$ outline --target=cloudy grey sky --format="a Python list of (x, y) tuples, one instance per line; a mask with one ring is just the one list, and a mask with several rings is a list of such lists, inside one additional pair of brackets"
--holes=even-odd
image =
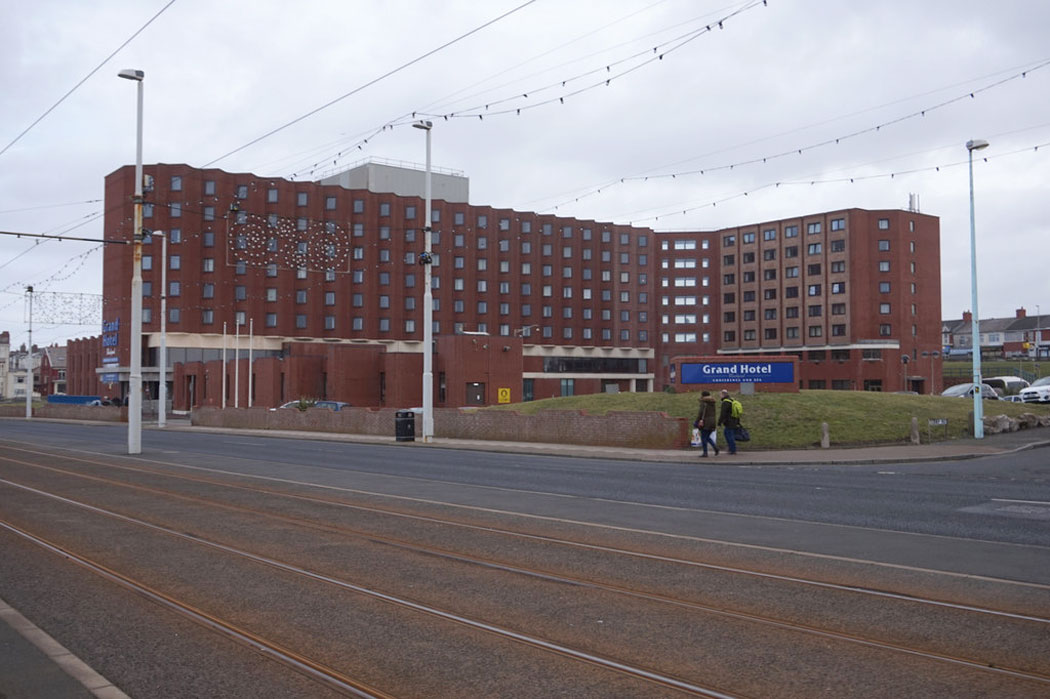
[[(591, 0), (536, 0), (497, 22), (369, 86), (374, 80), (523, 4), (525, 0), (456, 1), (390, 0), (174, 0), (128, 0), (0, 0), (0, 150), (0, 230), (100, 238), (104, 176), (134, 159), (135, 86), (115, 75), (123, 67), (146, 72), (144, 160), (304, 179), (372, 157), (421, 163), (424, 134), (407, 126), (413, 112), (434, 114), (433, 163), (470, 176), (472, 203), (643, 225), (659, 230), (720, 228), (847, 207), (906, 208), (913, 192), (923, 212), (941, 218), (943, 316), (955, 319), (971, 307), (966, 140), (979, 137), (992, 142), (975, 167), (981, 317), (1009, 316), (1019, 307), (1050, 314), (1050, 47), (1045, 40), (1050, 4), (1044, 0), (881, 0), (866, 3), (837, 0)], [(99, 245), (0, 237), (0, 329), (10, 330), (14, 345), (25, 341), (24, 285), (33, 284), (37, 292), (100, 293), (102, 257)], [(37, 344), (97, 334), (98, 326), (58, 323), (43, 293), (33, 318)], [(23, 137), (14, 139), (160, 11), (155, 20)], [(354, 94), (254, 145), (242, 146), (350, 92)]]

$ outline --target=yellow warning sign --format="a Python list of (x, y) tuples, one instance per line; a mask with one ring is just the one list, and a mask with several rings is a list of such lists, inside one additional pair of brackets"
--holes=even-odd
[(511, 388), (502, 387), (498, 389), (498, 403), (502, 404), (511, 402)]

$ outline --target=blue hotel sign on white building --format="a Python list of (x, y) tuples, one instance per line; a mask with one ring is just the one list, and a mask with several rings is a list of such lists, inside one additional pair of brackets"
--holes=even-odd
[(794, 363), (789, 361), (743, 361), (739, 362), (717, 362), (681, 363), (680, 380), (681, 384), (757, 383), (795, 383)]

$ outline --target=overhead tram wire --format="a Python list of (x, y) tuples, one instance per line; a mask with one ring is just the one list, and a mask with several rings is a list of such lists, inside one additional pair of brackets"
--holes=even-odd
[[(783, 187), (809, 185), (852, 183), (878, 179), (890, 179), (925, 172), (935, 172), (966, 165), (968, 159), (942, 164), (868, 175), (857, 175), (826, 179), (784, 180), (768, 183), (711, 201), (666, 211), (657, 215), (644, 218), (627, 220), (626, 225), (633, 225), (686, 214), (705, 208), (711, 208), (730, 201), (747, 197), (764, 190)], [(1015, 156), (1029, 152), (1050, 151), (1050, 141), (1006, 152), (982, 157), (985, 162), (1001, 158)], [(645, 208), (622, 215), (609, 216), (610, 220), (620, 221), (632, 213), (644, 213), (660, 207)]]
[(580, 195), (547, 208), (545, 211), (556, 211), (565, 205), (577, 203), (583, 199), (596, 195), (609, 188), (630, 182), (644, 182), (660, 179), (672, 179), (734, 169), (740, 167), (757, 164), (763, 164), (769, 161), (795, 155), (800, 155), (804, 152), (831, 145), (836, 145), (843, 141), (879, 131), (884, 128), (895, 125), (914, 118), (923, 117), (928, 113), (968, 99), (975, 99), (977, 95), (1003, 85), (1019, 78), (1025, 78), (1029, 73), (1050, 66), (1050, 60), (1044, 60), (1038, 64), (992, 83), (922, 109), (861, 129), (836, 137), (772, 154), (740, 161), (686, 171), (622, 177), (596, 188), (591, 189)]
[[(425, 111), (441, 108), (442, 103), (447, 103), (461, 93), (481, 85), (489, 81), (581, 41), (586, 38), (604, 31), (609, 28), (645, 12), (668, 0), (660, 0), (654, 3), (567, 41), (555, 47), (533, 56), (441, 98), (423, 107), (418, 111)], [(669, 28), (659, 30), (593, 52), (551, 67), (464, 97), (459, 100), (474, 99), (481, 95), (500, 90), (516, 83), (585, 61), (596, 56), (648, 38), (697, 21), (704, 22), (701, 18), (708, 15), (702, 15), (678, 23)]]
[[(467, 108), (461, 111), (447, 113), (422, 111), (407, 113), (375, 128), (369, 136), (344, 148), (334, 158), (330, 156), (289, 175), (289, 180), (307, 172), (311, 173), (328, 161), (336, 161), (345, 151), (360, 150), (372, 138), (385, 131), (409, 124), (425, 116), (433, 119), (474, 118), (482, 119), (486, 116), (518, 115), (522, 112), (557, 102), (564, 103), (565, 99), (602, 87), (651, 63), (662, 60), (664, 56), (680, 48), (716, 28), (724, 28), (724, 23), (745, 11), (767, 4), (767, 0), (751, 0), (716, 20), (706, 23), (701, 27), (682, 34), (661, 44), (613, 62), (603, 63), (600, 67), (533, 89), (517, 92), (512, 96)], [(595, 83), (540, 102), (534, 102), (525, 106), (497, 111), (491, 111), (491, 106), (528, 98), (530, 94), (535, 94), (565, 86), (588, 76), (604, 72), (610, 74), (612, 67), (636, 60), (647, 55), (648, 59), (615, 75), (609, 75)], [(669, 46), (661, 51), (662, 44)]]
[(300, 116), (207, 163), (203, 167), (207, 168), (281, 131), (310, 117), (367, 88), (415, 64), (422, 60), (443, 50), (534, 3), (537, 0), (529, 0), (493, 19), (488, 21), (449, 41), (399, 66), (335, 99)]
[(8, 214), (57, 208), (87, 204), (101, 203), (103, 200), (99, 199), (74, 202), (69, 202), (28, 207), (18, 209), (0, 210), (0, 214)]
[(140, 34), (177, 0), (169, 0), (161, 9), (108, 56), (39, 117), (34, 121), (0, 151), (1, 156), (14, 145), (27, 133), (46, 117), (90, 78), (103, 67), (116, 55)]
[[(346, 151), (361, 150), (370, 140), (390, 127), (410, 122), (414, 112), (407, 112), (389, 121), (382, 126), (369, 129), (347, 139), (309, 149), (303, 152), (320, 152), (327, 149), (329, 153), (338, 144), (344, 145), (334, 156), (329, 155), (306, 167), (301, 168), (287, 175), (288, 179), (294, 179), (303, 174), (312, 174), (329, 161), (337, 163)], [(490, 76), (471, 85), (444, 96), (422, 107), (418, 111), (429, 110), (465, 91), (556, 51), (646, 11), (668, 0), (658, 0), (646, 7), (613, 21), (564, 43), (554, 48), (520, 62), (514, 66)], [(487, 91), (495, 90), (506, 85), (502, 85)], [(568, 63), (564, 63), (556, 67), (564, 67)]]
[[(766, 0), (753, 0), (743, 6), (702, 27), (685, 33), (665, 42), (668, 47), (662, 50), (659, 45), (564, 80), (506, 98), (476, 105), (461, 111), (446, 113), (417, 112), (418, 116), (423, 116), (448, 120), (454, 118), (480, 118), (487, 116), (510, 114), (519, 114), (524, 111), (556, 102), (563, 102), (567, 98), (575, 96), (585, 91), (608, 85), (614, 80), (629, 74), (651, 63), (662, 60), (665, 56), (683, 47), (703, 35), (711, 32), (715, 29), (723, 29), (725, 22), (757, 6), (766, 4)], [(492, 111), (490, 107), (528, 98), (529, 95), (561, 87), (566, 87), (568, 83), (602, 72), (611, 73), (611, 68), (640, 58), (649, 55), (649, 59), (590, 85), (537, 103), (531, 103), (525, 106)]]

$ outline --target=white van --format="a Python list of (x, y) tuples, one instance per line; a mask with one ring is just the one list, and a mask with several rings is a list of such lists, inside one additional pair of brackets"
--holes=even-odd
[(1029, 387), (1029, 382), (1021, 378), (1013, 376), (998, 376), (996, 377), (987, 377), (983, 379), (983, 383), (986, 383), (996, 389), (1001, 396), (1018, 394), (1024, 389)]

